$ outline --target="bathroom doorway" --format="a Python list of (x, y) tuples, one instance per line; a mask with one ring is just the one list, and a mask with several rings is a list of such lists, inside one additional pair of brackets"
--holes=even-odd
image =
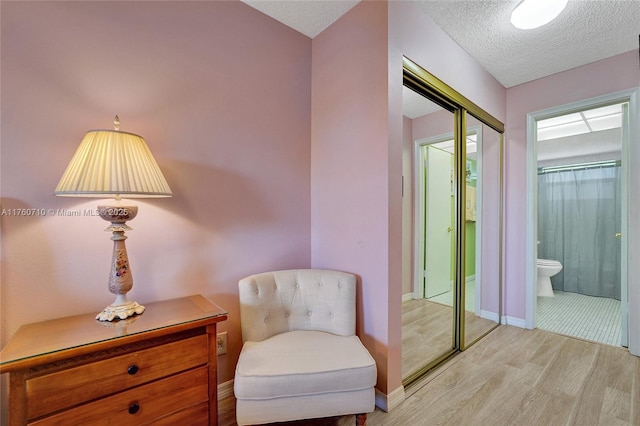
[(629, 100), (602, 99), (540, 113), (530, 122), (530, 136), (534, 136), (535, 169), (530, 174), (534, 197), (533, 208), (529, 213), (533, 227), (533, 241), (528, 241), (529, 248), (533, 244), (530, 280), (527, 290), (534, 309), (534, 326), (549, 331), (615, 346), (628, 346), (628, 271), (627, 259), (628, 241), (627, 234), (629, 217), (627, 211), (629, 123)]

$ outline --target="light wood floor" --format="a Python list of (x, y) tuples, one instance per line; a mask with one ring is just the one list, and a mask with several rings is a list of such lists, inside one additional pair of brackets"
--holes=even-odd
[[(526, 330), (509, 326), (500, 326), (469, 349), (455, 357), (433, 373), (421, 384), (410, 390), (411, 395), (389, 414), (378, 409), (369, 414), (367, 424), (371, 426), (403, 426), (440, 425), (489, 426), (600, 425), (605, 426), (640, 425), (640, 358), (630, 355), (625, 349), (571, 338), (540, 330)], [(355, 424), (354, 415), (345, 417), (286, 423), (293, 426), (343, 426)], [(234, 399), (230, 397), (220, 403), (220, 425), (234, 426)]]
[(402, 377), (405, 378), (439, 356), (452, 350), (453, 307), (431, 302), (424, 299), (403, 302), (402, 327)]
[[(453, 307), (423, 299), (416, 299), (403, 302), (402, 309), (402, 377), (406, 378), (412, 373), (417, 371), (431, 361), (452, 350)], [(466, 312), (465, 319), (465, 333), (466, 341), (470, 343), (496, 326), (494, 322), (477, 316), (471, 312)]]

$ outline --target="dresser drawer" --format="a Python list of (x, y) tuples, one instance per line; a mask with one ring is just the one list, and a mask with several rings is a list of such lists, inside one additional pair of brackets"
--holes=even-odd
[(28, 425), (58, 425), (62, 426), (83, 425), (115, 425), (122, 426), (143, 424), (165, 416), (169, 413), (173, 413), (178, 417), (178, 412), (184, 409), (189, 409), (208, 400), (208, 367), (201, 367), (196, 369), (185, 372), (131, 389), (109, 397), (82, 405), (37, 421), (29, 422)]
[(178, 425), (191, 426), (209, 426), (217, 423), (213, 422), (209, 423), (209, 404), (205, 402), (191, 407), (186, 408), (176, 413), (164, 417), (160, 419), (156, 419), (143, 425), (164, 426), (174, 426)]
[(28, 400), (27, 417), (32, 419), (108, 395), (201, 365), (208, 364), (208, 338), (206, 334), (150, 348), (82, 365), (42, 376), (31, 378), (26, 381), (26, 391)]

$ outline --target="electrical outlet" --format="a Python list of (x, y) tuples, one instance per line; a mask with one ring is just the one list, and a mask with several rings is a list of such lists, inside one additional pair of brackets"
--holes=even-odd
[(222, 355), (227, 353), (227, 332), (217, 333), (217, 353), (218, 355)]

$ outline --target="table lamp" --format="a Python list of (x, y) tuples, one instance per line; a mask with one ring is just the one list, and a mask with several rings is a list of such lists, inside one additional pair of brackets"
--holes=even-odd
[(142, 137), (136, 134), (120, 131), (120, 119), (116, 116), (114, 122), (114, 130), (94, 130), (87, 132), (53, 193), (58, 196), (81, 197), (115, 198), (115, 202), (106, 206), (98, 206), (98, 215), (112, 224), (105, 230), (112, 232), (113, 252), (108, 283), (108, 290), (115, 295), (115, 301), (96, 316), (99, 321), (111, 321), (115, 319), (124, 319), (144, 312), (145, 308), (136, 302), (128, 300), (126, 296), (133, 286), (133, 281), (125, 244), (126, 237), (124, 232), (132, 229), (125, 224), (137, 215), (137, 206), (125, 204), (122, 198), (146, 198), (171, 197), (172, 193), (150, 150)]

